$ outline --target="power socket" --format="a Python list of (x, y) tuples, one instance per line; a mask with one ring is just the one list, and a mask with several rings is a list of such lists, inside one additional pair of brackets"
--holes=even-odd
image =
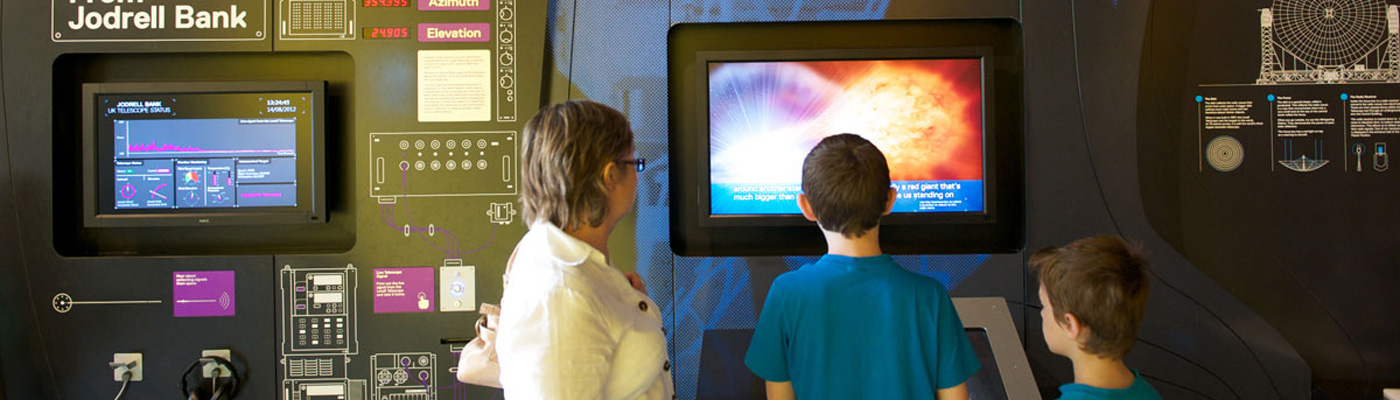
[(127, 372), (131, 372), (131, 381), (136, 382), (143, 380), (143, 357), (142, 353), (114, 353), (112, 362), (113, 376), (114, 381), (120, 382), (123, 381), (123, 375)]
[[(219, 370), (218, 376), (225, 378), (231, 376), (232, 372), (222, 365), (215, 363), (205, 363), (202, 368), (203, 378), (210, 378), (214, 376), (214, 372), (216, 368)], [(227, 349), (218, 349), (216, 350), (206, 350), (202, 351), (201, 358), (206, 357), (213, 357), (220, 358), (226, 361), (232, 362), (231, 351)]]

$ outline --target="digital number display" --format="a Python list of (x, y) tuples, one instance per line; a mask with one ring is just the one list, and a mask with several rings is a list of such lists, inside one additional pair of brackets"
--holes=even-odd
[(406, 39), (411, 38), (411, 34), (409, 28), (405, 27), (365, 27), (363, 37), (371, 39)]
[(410, 7), (410, 0), (364, 0), (363, 7)]

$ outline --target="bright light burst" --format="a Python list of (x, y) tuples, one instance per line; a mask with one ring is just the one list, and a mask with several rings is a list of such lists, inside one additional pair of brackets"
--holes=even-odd
[(938, 60), (781, 62), (712, 64), (710, 71), (711, 182), (717, 184), (799, 184), (804, 155), (822, 138), (839, 133), (856, 133), (875, 143), (887, 157), (894, 181), (977, 180), (982, 178), (982, 124), (980, 60), (973, 59)]

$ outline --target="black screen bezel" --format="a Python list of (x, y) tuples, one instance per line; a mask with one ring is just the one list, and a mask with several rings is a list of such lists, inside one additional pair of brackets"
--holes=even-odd
[[(256, 82), (176, 82), (92, 83), (83, 85), (83, 175), (82, 179), (84, 224), (85, 228), (120, 227), (163, 227), (217, 225), (250, 225), (323, 223), (326, 219), (324, 181), (325, 81), (260, 81)], [(297, 205), (288, 207), (200, 208), (170, 209), (136, 209), (118, 210), (113, 206), (114, 187), (101, 177), (113, 176), (113, 144), (110, 138), (101, 137), (104, 131), (97, 126), (104, 122), (98, 100), (101, 96), (152, 95), (169, 95), (270, 94), (303, 93), (309, 96), (309, 129), (297, 129)]]
[(668, 32), (669, 149), (663, 165), (667, 166), (670, 248), (679, 256), (777, 256), (822, 254), (827, 250), (822, 231), (815, 224), (796, 217), (771, 222), (753, 218), (734, 218), (735, 223), (721, 226), (708, 222), (710, 209), (701, 206), (701, 186), (708, 186), (710, 172), (702, 160), (709, 157), (707, 115), (701, 109), (709, 99), (698, 94), (708, 90), (707, 82), (702, 86), (700, 69), (708, 73), (708, 66), (697, 62), (701, 52), (773, 52), (867, 49), (885, 53), (897, 49), (943, 49), (955, 52), (972, 48), (989, 48), (986, 81), (993, 83), (992, 89), (984, 91), (988, 119), (996, 124), (984, 127), (984, 156), (991, 168), (984, 169), (985, 191), (993, 194), (986, 202), (996, 218), (960, 222), (957, 217), (936, 215), (922, 221), (897, 222), (898, 216), (882, 221), (880, 236), (882, 252), (890, 254), (967, 254), (1014, 253), (1025, 247), (1024, 167), (1023, 40), (1019, 21), (1007, 18), (963, 19), (676, 24)]

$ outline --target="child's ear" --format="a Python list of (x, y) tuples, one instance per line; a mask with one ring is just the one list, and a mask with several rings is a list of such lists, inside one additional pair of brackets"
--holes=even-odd
[(895, 203), (897, 199), (897, 191), (895, 187), (891, 186), (888, 192), (888, 197), (887, 202), (884, 208), (882, 215), (888, 215), (892, 212), (892, 208)]
[(808, 200), (804, 194), (797, 194), (797, 201), (798, 205), (801, 210), (804, 217), (809, 221), (816, 222), (817, 218)]
[(1064, 329), (1067, 336), (1077, 342), (1081, 342), (1081, 337), (1087, 329), (1075, 315), (1071, 313), (1064, 313), (1064, 321), (1059, 325)]

